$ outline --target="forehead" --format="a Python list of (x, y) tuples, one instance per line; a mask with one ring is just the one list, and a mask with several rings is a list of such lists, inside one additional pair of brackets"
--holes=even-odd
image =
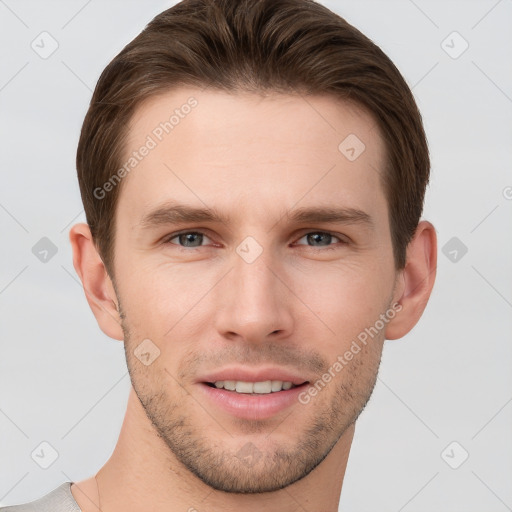
[(384, 166), (385, 148), (376, 123), (371, 115), (360, 106), (328, 96), (308, 96), (273, 93), (265, 96), (251, 93), (228, 93), (210, 89), (180, 88), (151, 97), (138, 106), (130, 122), (123, 160), (136, 159), (123, 180), (119, 203), (131, 222), (136, 223), (155, 204), (175, 199), (204, 206), (213, 205), (220, 210), (236, 207), (238, 211), (264, 216), (297, 205), (304, 206), (323, 202), (340, 203), (348, 207), (365, 207), (371, 210), (386, 208), (380, 177)]

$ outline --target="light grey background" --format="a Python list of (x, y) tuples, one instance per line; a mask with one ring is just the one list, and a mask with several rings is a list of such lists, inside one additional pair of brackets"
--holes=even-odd
[[(340, 511), (512, 511), (512, 371), (512, 267), (512, 148), (511, 0), (437, 1), (417, 0), (369, 1), (333, 1), (322, 1), (368, 35), (392, 58), (412, 88), (424, 118), (433, 164), (424, 217), (435, 224), (439, 241), (438, 280), (422, 320), (404, 339), (386, 342), (376, 390), (358, 422), (340, 502)], [(0, 505), (34, 500), (66, 480), (78, 481), (94, 474), (107, 460), (115, 445), (126, 406), (129, 382), (122, 344), (106, 337), (97, 326), (72, 265), (68, 231), (72, 223), (85, 221), (75, 171), (75, 155), (79, 132), (95, 83), (106, 64), (158, 13), (175, 3), (162, 1), (77, 0), (59, 1), (0, 0), (0, 132), (1, 150), (0, 227), (3, 241), (0, 257)], [(48, 469), (42, 469), (30, 456), (45, 440), (60, 455)], [(60, 45), (53, 54), (44, 60), (30, 46), (46, 30)], [(44, 264), (31, 250), (45, 236), (55, 244), (58, 252)], [(453, 247), (441, 250), (454, 236), (468, 248), (465, 254)], [(466, 451), (470, 456), (455, 470), (450, 465), (459, 465)], [(47, 458), (52, 451), (43, 445)]]

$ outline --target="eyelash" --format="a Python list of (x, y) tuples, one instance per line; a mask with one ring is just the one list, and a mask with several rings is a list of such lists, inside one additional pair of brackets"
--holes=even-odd
[[(171, 240), (181, 235), (190, 234), (198, 234), (206, 236), (207, 238), (211, 238), (207, 234), (201, 231), (190, 230), (186, 231), (183, 231), (171, 234), (163, 240), (163, 243), (166, 244), (174, 245), (180, 248), (180, 249), (188, 251), (200, 249), (205, 246), (193, 247), (189, 247), (183, 246), (176, 244), (171, 243)], [(339, 235), (335, 233), (327, 231), (310, 231), (303, 234), (299, 239), (299, 240), (310, 234), (316, 234), (329, 235), (333, 237), (338, 239), (342, 245), (346, 245), (350, 244)], [(309, 246), (306, 244), (300, 244), (312, 249), (316, 249), (324, 251), (329, 250), (334, 250), (340, 247), (333, 244), (326, 246)]]

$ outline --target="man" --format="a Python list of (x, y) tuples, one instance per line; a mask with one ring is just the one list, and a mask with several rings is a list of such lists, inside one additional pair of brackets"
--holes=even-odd
[(429, 299), (436, 273), (436, 237), (433, 225), (420, 219), (429, 172), (429, 156), (421, 118), (409, 88), (393, 64), (370, 40), (330, 10), (309, 0), (185, 0), (156, 17), (105, 69), (97, 84), (81, 133), (77, 156), (78, 178), (88, 222), (70, 229), (74, 265), (99, 326), (109, 337), (123, 341), (132, 385), (122, 429), (112, 456), (95, 475), (81, 482), (67, 482), (33, 504), (8, 507), (3, 511), (47, 510), (95, 512), (239, 510), (250, 511), (337, 511), (356, 420), (371, 396), (376, 381), (384, 340), (404, 337), (418, 321)]

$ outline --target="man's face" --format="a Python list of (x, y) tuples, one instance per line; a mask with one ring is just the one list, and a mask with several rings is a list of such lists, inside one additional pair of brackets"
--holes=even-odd
[[(124, 179), (116, 213), (115, 268), (117, 294), (122, 309), (127, 361), (134, 389), (158, 433), (178, 460), (210, 487), (229, 492), (259, 492), (276, 490), (303, 478), (322, 461), (362, 411), (374, 388), (386, 329), (380, 329), (336, 371), (332, 369), (364, 330), (373, 326), (391, 308), (396, 277), (386, 203), (380, 179), (386, 151), (374, 121), (362, 110), (327, 97), (232, 95), (212, 90), (179, 89), (151, 99), (139, 108), (132, 122), (125, 160), (151, 138), (157, 143)], [(275, 370), (273, 381), (296, 377), (297, 383), (310, 382), (297, 389), (250, 395), (208, 386), (212, 374), (228, 369), (222, 380), (262, 381), (267, 378), (237, 379), (233, 368), (253, 372)], [(174, 203), (193, 208), (214, 210), (225, 218), (180, 221), (167, 214), (151, 214)], [(192, 96), (198, 103), (167, 133), (156, 130)], [(320, 209), (345, 210), (346, 218), (293, 218), (297, 210)], [(320, 381), (316, 395), (303, 393)], [(331, 379), (321, 377), (331, 369)]]

